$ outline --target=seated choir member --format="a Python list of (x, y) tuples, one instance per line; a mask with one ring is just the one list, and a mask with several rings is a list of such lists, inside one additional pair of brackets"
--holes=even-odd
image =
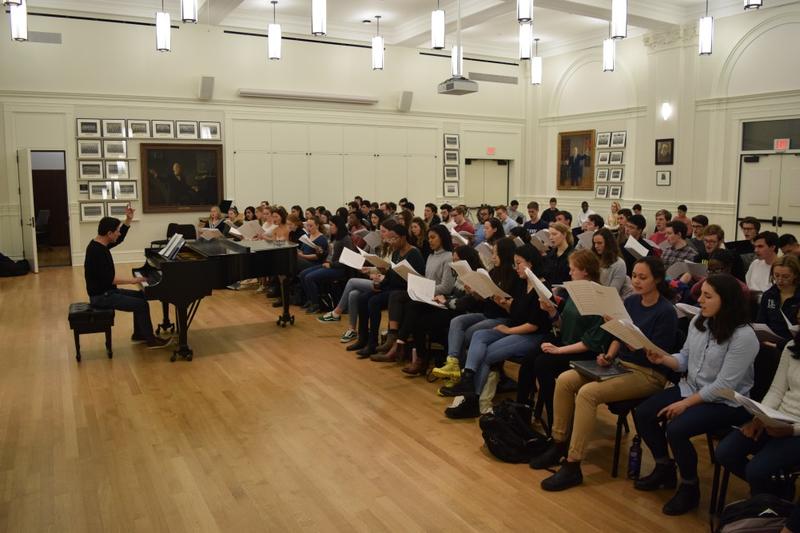
[(623, 252), (624, 246), (628, 238), (627, 227), (630, 217), (634, 215), (631, 210), (627, 208), (623, 208), (618, 210), (617, 220), (618, 226), (616, 235), (618, 244), (620, 249), (620, 253), (625, 260)]
[[(492, 298), (482, 299), (466, 285), (464, 290), (481, 304), (478, 309), (455, 317), (451, 320), (448, 331), (447, 358), (444, 365), (433, 370), (434, 376), (442, 378), (459, 379), (461, 375), (460, 366), (461, 351), (466, 348), (476, 332), (485, 329), (491, 329), (498, 325), (506, 324), (509, 318), (507, 309), (502, 306), (504, 299), (498, 296)], [(514, 255), (516, 246), (511, 238), (501, 238), (493, 248), (493, 256), (492, 261), (495, 267), (488, 273), (495, 284), (506, 293), (510, 293), (518, 277), (515, 270)]]
[(539, 205), (537, 201), (532, 201), (527, 204), (527, 209), (529, 220), (524, 223), (523, 228), (531, 235), (533, 235), (539, 231), (548, 229), (550, 223), (546, 221), (539, 215)]
[(599, 260), (600, 266), (600, 270), (599, 283), (605, 286), (614, 287), (623, 299), (630, 295), (633, 291), (630, 280), (627, 275), (625, 262), (620, 255), (620, 250), (617, 242), (612, 233), (609, 229), (604, 227), (593, 234), (593, 250)]
[(455, 207), (452, 213), (452, 219), (455, 224), (453, 230), (458, 233), (462, 233), (465, 232), (474, 235), (475, 229), (471, 222), (466, 217), (466, 208), (460, 205)]
[(363, 234), (366, 229), (358, 215), (355, 213), (350, 213), (343, 217), (347, 222), (347, 228), (353, 245), (361, 249), (366, 249), (367, 247), (366, 243), (363, 238), (359, 233)]
[(793, 255), (796, 257), (800, 258), (800, 243), (799, 245), (797, 239), (794, 235), (786, 233), (780, 236), (778, 245), (784, 256), (789, 255)]
[[(686, 303), (694, 305), (699, 299), (704, 281), (707, 277), (703, 277), (695, 281), (688, 272), (681, 276), (680, 283), (671, 282), (671, 286), (678, 291), (680, 297), (680, 301)], [(733, 270), (737, 257), (733, 252), (723, 249), (718, 249), (713, 252), (707, 262), (707, 275), (720, 274), (724, 273), (733, 275)], [(746, 284), (738, 279), (742, 293), (742, 297), (746, 302), (750, 302), (750, 291)], [(687, 283), (692, 284), (688, 294), (686, 293)]]
[[(654, 248), (643, 238), (643, 234), (646, 227), (646, 219), (641, 215), (633, 215), (628, 218), (626, 225), (627, 235), (637, 241), (648, 250), (648, 255), (654, 255)], [(625, 242), (621, 243), (622, 256), (625, 261), (628, 275), (632, 275), (633, 266), (637, 262), (637, 258), (626, 249), (624, 248)]]
[(209, 216), (201, 226), (201, 228), (216, 229), (220, 231), (223, 235), (227, 235), (230, 229), (230, 225), (226, 224), (224, 219), (222, 217), (220, 210), (218, 206), (212, 206), (210, 210)]
[(420, 250), (424, 259), (427, 259), (431, 252), (428, 242), (428, 228), (424, 220), (419, 217), (414, 217), (410, 225), (409, 238), (410, 244)]
[(775, 333), (787, 342), (793, 336), (786, 321), (796, 326), (798, 322), (798, 313), (800, 313), (800, 260), (794, 256), (783, 256), (778, 258), (773, 262), (770, 276), (773, 284), (762, 296), (760, 303), (756, 322), (766, 324)]
[[(558, 465), (562, 458), (567, 456), (557, 473), (542, 481), (541, 486), (546, 491), (559, 491), (581, 484), (583, 479), (580, 464), (584, 457), (586, 445), (595, 424), (598, 404), (647, 397), (664, 389), (670, 370), (660, 365), (655, 365), (648, 360), (643, 350), (630, 350), (618, 340), (613, 340), (606, 353), (597, 356), (597, 363), (602, 366), (611, 365), (618, 356), (622, 366), (631, 372), (605, 381), (594, 381), (573, 370), (566, 371), (558, 377), (554, 397), (554, 418), (552, 428), (553, 442), (543, 453), (531, 460), (531, 468), (543, 469)], [(660, 258), (646, 257), (635, 262), (632, 279), (634, 294), (623, 302), (634, 324), (657, 346), (670, 352), (675, 344), (677, 329), (677, 316), (665, 278), (665, 269)]]
[(307, 234), (304, 228), (305, 220), (292, 213), (287, 216), (288, 238), (290, 242), (299, 244), (299, 238)]
[(242, 218), (236, 206), (231, 206), (228, 211), (227, 216), (225, 223), (232, 227), (240, 227), (243, 223)]
[(506, 235), (502, 222), (497, 218), (491, 217), (483, 223), (484, 232), (483, 230), (484, 241), (490, 245), (493, 245), (501, 239), (507, 236)]
[(424, 207), (424, 220), (426, 224), (429, 228), (437, 224), (441, 223), (441, 219), (437, 213), (437, 206), (432, 203), (427, 203)]
[(614, 232), (619, 229), (619, 213), (621, 206), (618, 201), (613, 201), (610, 206), (610, 211), (609, 216), (606, 220), (605, 227)]
[(659, 245), (666, 240), (666, 232), (665, 232), (667, 225), (672, 219), (672, 215), (668, 210), (662, 209), (656, 212), (656, 231), (650, 235), (649, 240), (658, 245)]
[(671, 219), (674, 221), (679, 221), (684, 223), (687, 228), (691, 228), (691, 219), (687, 216), (687, 212), (688, 208), (685, 204), (681, 204), (677, 206), (677, 214)]
[(688, 240), (701, 255), (704, 251), (703, 235), (707, 226), (710, 224), (707, 216), (700, 214), (702, 215), (696, 215), (692, 217), (690, 225), (692, 232), (692, 237)]
[(542, 271), (542, 276), (551, 285), (563, 284), (565, 281), (569, 281), (569, 264), (568, 259), (570, 255), (574, 250), (574, 237), (568, 226), (559, 222), (551, 223), (549, 230), (551, 247), (544, 257)]
[(351, 238), (346, 228), (345, 222), (342, 217), (334, 216), (331, 221), (330, 228), (330, 238), (333, 245), (330, 253), (322, 264), (303, 269), (298, 276), (307, 300), (306, 313), (313, 314), (319, 312), (319, 302), (320, 284), (337, 280), (345, 279), (348, 275), (349, 267), (338, 262), (345, 247), (356, 252)]
[(85, 251), (84, 270), (86, 289), (92, 306), (102, 309), (113, 309), (133, 313), (133, 333), (131, 340), (135, 342), (146, 342), (148, 347), (160, 347), (166, 345), (168, 341), (155, 336), (153, 331), (148, 304), (143, 292), (117, 288), (117, 285), (140, 285), (147, 279), (134, 277), (121, 277), (117, 275), (112, 255), (110, 249), (123, 242), (130, 228), (135, 210), (128, 205), (124, 222), (112, 217), (103, 217), (98, 224), (97, 236), (89, 243)]
[(475, 237), (473, 243), (474, 247), (486, 241), (485, 228), (485, 222), (489, 220), (492, 216), (492, 207), (483, 205), (479, 208), (477, 225), (475, 227)]
[[(371, 356), (371, 360), (378, 362), (395, 362), (401, 354), (400, 349), (409, 335), (412, 315), (426, 307), (431, 307), (426, 304), (411, 300), (407, 292), (395, 291), (390, 297), (388, 305), (388, 313), (389, 323), (386, 341), (376, 349), (380, 355)], [(427, 235), (428, 248), (432, 251), (426, 259), (424, 272), (419, 272), (426, 278), (435, 281), (434, 295), (446, 298), (453, 290), (455, 279), (450, 265), (453, 260), (452, 253), (452, 239), (446, 227), (441, 223), (428, 230)]]
[(244, 211), (244, 220), (245, 222), (255, 220), (257, 220), (255, 209), (255, 207), (251, 206), (247, 206)]
[(509, 292), (511, 298), (497, 302), (508, 314), (508, 319), (505, 324), (498, 324), (493, 328), (476, 331), (470, 341), (466, 360), (460, 381), (451, 392), (464, 396), (464, 401), (446, 409), (445, 414), (449, 419), (472, 418), (480, 415), (478, 399), (488, 379), (491, 367), (500, 363), (511, 357), (522, 355), (537, 348), (551, 328), (549, 317), (539, 306), (538, 297), (533, 285), (528, 279), (526, 270), (533, 270), (537, 261), (541, 260), (537, 250), (528, 244), (516, 248), (514, 255), (515, 269), (518, 276)]
[(288, 225), (288, 215), (285, 209), (282, 206), (272, 207), (272, 225), (274, 229), (271, 232), (271, 236), (273, 240), (285, 242), (289, 240), (290, 234), (290, 229)]
[[(548, 433), (554, 420), (553, 399), (557, 377), (563, 372), (569, 370), (569, 362), (576, 360), (595, 360), (600, 353), (605, 353), (611, 339), (608, 333), (601, 328), (603, 321), (602, 317), (591, 315), (584, 316), (580, 315), (573, 301), (567, 297), (558, 307), (551, 301), (540, 300), (541, 309), (545, 311), (558, 330), (560, 335), (552, 337), (538, 348), (527, 353), (519, 371), (517, 401), (530, 406), (534, 386), (538, 381), (538, 393), (547, 414)], [(571, 280), (575, 281), (584, 280), (598, 282), (600, 277), (600, 263), (595, 255), (587, 250), (579, 250), (570, 255), (569, 260)]]
[[(769, 493), (792, 500), (794, 490), (794, 481), (781, 481), (777, 475), (781, 472), (796, 468), (800, 462), (800, 423), (791, 424), (787, 423), (776, 427), (769, 427), (755, 417), (738, 429), (729, 433), (715, 449), (715, 457), (720, 464), (748, 482), (752, 496), (763, 493)], [(778, 368), (769, 390), (761, 402), (764, 405), (796, 419), (800, 419), (800, 335), (795, 335), (794, 340), (784, 348)]]
[[(669, 515), (682, 515), (697, 507), (700, 497), (697, 470), (697, 454), (691, 442), (692, 437), (742, 424), (749, 418), (743, 407), (721, 395), (722, 389), (732, 389), (744, 396), (748, 396), (754, 380), (753, 364), (759, 349), (759, 341), (749, 324), (747, 304), (741, 297), (739, 282), (730, 274), (719, 274), (708, 277), (704, 283), (699, 301), (700, 313), (691, 321), (686, 342), (679, 353), (666, 355), (647, 350), (647, 358), (651, 363), (685, 375), (678, 384), (652, 396), (635, 409), (636, 426), (645, 444), (650, 448), (656, 464), (652, 473), (636, 481), (634, 487), (639, 490), (648, 491), (676, 487), (676, 464), (682, 478), (677, 491), (663, 507), (663, 513)], [(670, 459), (668, 446), (675, 460)], [(665, 430), (662, 424), (663, 420), (667, 421)]]
[[(381, 311), (387, 307), (390, 296), (395, 291), (407, 291), (407, 282), (393, 270), (389, 270), (382, 281), (373, 283), (372, 290), (361, 294), (358, 301), (358, 341), (346, 349), (350, 351), (356, 351), (359, 358), (366, 358), (376, 353), (378, 342), (381, 317)], [(408, 242), (408, 231), (405, 226), (398, 224), (389, 231), (388, 238), (394, 250), (391, 259), (393, 265), (406, 260), (416, 272), (423, 272), (425, 264), (420, 251)]]
[(778, 235), (770, 230), (756, 235), (753, 243), (756, 257), (752, 262), (749, 267), (746, 274), (746, 283), (751, 290), (766, 292), (771, 286), (770, 280), (771, 268), (777, 258), (778, 246)]
[(661, 257), (665, 264), (665, 268), (669, 269), (675, 263), (688, 261), (691, 262), (696, 262), (698, 255), (698, 251), (686, 240), (688, 233), (688, 227), (681, 221), (674, 220), (667, 223), (664, 230), (665, 240), (668, 245), (664, 250)]
[(378, 231), (381, 225), (385, 218), (385, 215), (379, 210), (374, 210), (370, 212), (369, 217), (370, 226), (373, 231)]

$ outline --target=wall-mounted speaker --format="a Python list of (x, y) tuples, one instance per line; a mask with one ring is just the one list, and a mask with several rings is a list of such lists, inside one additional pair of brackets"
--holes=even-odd
[(211, 100), (213, 96), (215, 78), (211, 76), (202, 76), (200, 80), (199, 99), (205, 101)]
[(413, 96), (413, 92), (409, 91), (403, 91), (400, 96), (398, 104), (398, 111), (403, 112), (410, 112)]

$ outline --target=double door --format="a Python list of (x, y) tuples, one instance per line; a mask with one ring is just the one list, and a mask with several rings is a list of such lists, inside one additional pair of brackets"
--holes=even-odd
[(465, 175), (463, 196), (467, 206), (476, 207), (485, 204), (496, 206), (501, 205), (507, 205), (508, 201), (509, 175), (509, 162), (504, 160), (494, 160), (468, 159), (465, 165)]
[(800, 237), (800, 154), (741, 155), (738, 213), (738, 220), (747, 216), (754, 217), (761, 221), (761, 231), (774, 231), (779, 234), (790, 233)]

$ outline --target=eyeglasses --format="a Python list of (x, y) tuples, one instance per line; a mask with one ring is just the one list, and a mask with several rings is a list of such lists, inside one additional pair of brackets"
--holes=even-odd
[(705, 226), (703, 226), (699, 224), (693, 224), (691, 225), (693, 229), (701, 229)]

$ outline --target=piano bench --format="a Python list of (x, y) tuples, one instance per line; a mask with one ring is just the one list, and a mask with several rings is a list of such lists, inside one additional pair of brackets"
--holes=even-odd
[(69, 307), (69, 314), (68, 316), (70, 327), (73, 331), (76, 351), (76, 361), (81, 362), (80, 343), (80, 334), (101, 333), (105, 333), (107, 355), (109, 359), (113, 357), (111, 334), (111, 329), (114, 324), (115, 313), (114, 309), (102, 309), (94, 308), (88, 303), (72, 303)]

